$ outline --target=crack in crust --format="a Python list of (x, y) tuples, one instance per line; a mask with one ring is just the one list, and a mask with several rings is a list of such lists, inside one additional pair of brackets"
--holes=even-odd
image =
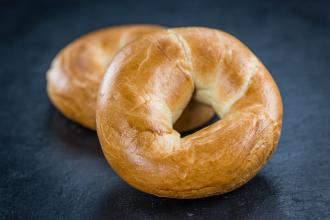
[(190, 48), (189, 47), (187, 43), (183, 37), (178, 33), (173, 30), (168, 30), (168, 31), (174, 38), (181, 47), (183, 49), (185, 56), (186, 61), (190, 63), (190, 65), (192, 65), (192, 61)]

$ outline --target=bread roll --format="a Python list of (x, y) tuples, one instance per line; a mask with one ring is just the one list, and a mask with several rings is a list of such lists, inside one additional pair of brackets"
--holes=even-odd
[[(97, 107), (97, 131), (105, 157), (115, 172), (132, 186), (144, 192), (162, 197), (181, 198), (200, 198), (225, 193), (240, 187), (256, 175), (269, 159), (278, 144), (282, 122), (282, 103), (280, 93), (274, 81), (266, 68), (246, 46), (233, 36), (219, 30), (204, 28), (177, 28), (146, 35), (128, 45), (116, 55), (108, 69), (100, 89)], [(188, 136), (182, 138), (173, 126), (191, 99), (212, 106), (221, 120)]]

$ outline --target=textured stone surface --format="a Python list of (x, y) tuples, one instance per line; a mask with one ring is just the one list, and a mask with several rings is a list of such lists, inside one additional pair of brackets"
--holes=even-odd
[[(182, 2), (169, 0), (163, 3), (155, 1), (104, 1), (15, 1), (5, 0), (0, 2), (0, 104), (0, 219), (96, 219), (103, 218), (166, 219), (170, 218), (185, 219), (323, 219), (330, 218), (330, 85), (330, 5), (325, 1), (276, 1), (239, 3), (235, 1), (190, 1)], [(155, 23), (168, 26), (208, 26), (222, 29), (235, 35), (249, 46), (271, 71), (282, 93), (285, 111), (283, 133), (278, 149), (268, 164), (257, 177), (241, 188), (225, 195), (198, 200), (177, 200), (156, 198), (137, 191), (126, 184), (108, 166), (102, 154), (96, 134), (68, 121), (53, 108), (46, 95), (45, 72), (57, 51), (75, 38), (86, 32), (102, 27), (125, 23)]]

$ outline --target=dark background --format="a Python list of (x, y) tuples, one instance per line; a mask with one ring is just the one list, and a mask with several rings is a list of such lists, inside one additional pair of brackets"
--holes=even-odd
[[(1, 1), (0, 6), (0, 134), (0, 219), (98, 219), (103, 218), (124, 219), (128, 218), (147, 219), (189, 218), (194, 219), (330, 219), (330, 119), (330, 5), (325, 1), (209, 1), (186, 1), (168, 0), (163, 2), (151, 1), (63, 1)], [(199, 200), (179, 200), (158, 198), (136, 191), (115, 175), (104, 159), (95, 133), (81, 127), (69, 121), (56, 111), (47, 98), (45, 74), (52, 59), (59, 50), (71, 41), (84, 33), (103, 27), (128, 23), (152, 23), (170, 26), (206, 26), (222, 29), (235, 35), (249, 46), (269, 69), (281, 90), (285, 111), (282, 137), (277, 150), (268, 164), (254, 179), (239, 189), (227, 194)]]

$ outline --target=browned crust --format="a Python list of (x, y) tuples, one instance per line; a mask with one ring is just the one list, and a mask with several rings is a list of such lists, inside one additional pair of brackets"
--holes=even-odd
[[(108, 28), (93, 32), (81, 37), (70, 44), (62, 50), (55, 58), (47, 74), (47, 90), (51, 101), (66, 117), (84, 126), (94, 130), (96, 129), (95, 114), (96, 99), (99, 86), (105, 72), (114, 55), (124, 46), (138, 37), (149, 33), (156, 32), (163, 29), (163, 27), (150, 25), (132, 25), (130, 26), (121, 26)], [(187, 130), (201, 125), (211, 118), (213, 114), (213, 110), (204, 106), (200, 106), (200, 112), (198, 105), (194, 105), (194, 112), (188, 111), (183, 116), (185, 118), (180, 120), (178, 126), (182, 130)]]
[[(252, 178), (266, 163), (277, 146), (280, 134), (282, 121), (282, 101), (277, 87), (268, 71), (249, 49), (233, 36), (218, 30), (203, 28), (180, 28), (166, 30), (142, 37), (125, 47), (113, 60), (101, 85), (97, 106), (97, 130), (104, 154), (113, 169), (129, 184), (142, 191), (163, 197), (182, 198), (199, 198), (228, 192), (242, 185)], [(173, 124), (178, 118), (191, 98), (212, 106), (222, 119), (210, 126), (183, 138), (173, 128)]]

